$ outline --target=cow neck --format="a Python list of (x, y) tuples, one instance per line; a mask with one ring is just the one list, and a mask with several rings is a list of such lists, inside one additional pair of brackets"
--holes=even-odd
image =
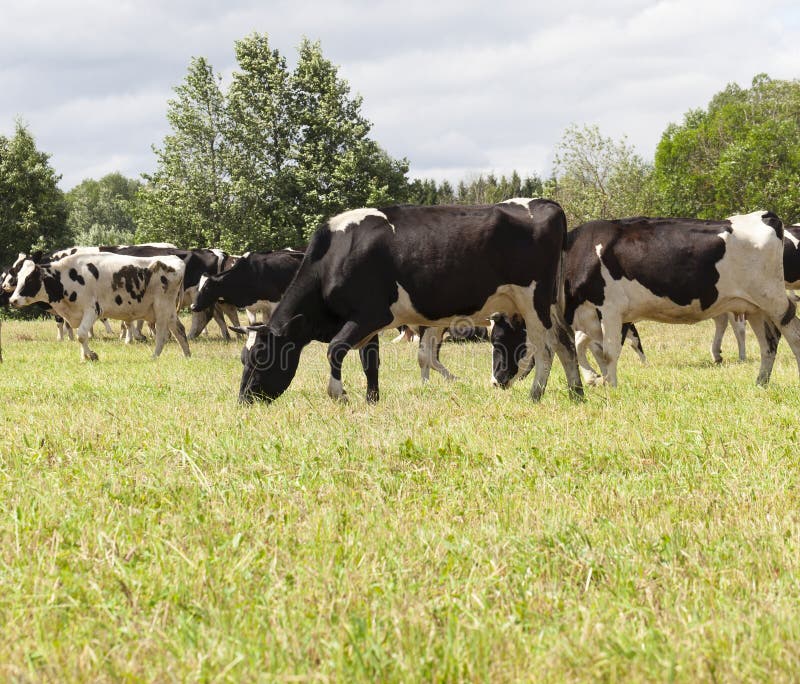
[(314, 339), (320, 339), (320, 326), (328, 317), (324, 306), (320, 284), (317, 277), (311, 273), (307, 272), (303, 274), (298, 273), (296, 278), (286, 292), (272, 315), (269, 326), (273, 330), (280, 331), (283, 327), (289, 330), (282, 330), (280, 334), (291, 337), (296, 343), (304, 346)]
[(60, 301), (64, 296), (64, 287), (61, 281), (61, 273), (58, 271), (52, 271), (46, 267), (42, 267), (42, 282), (49, 301), (52, 303)]

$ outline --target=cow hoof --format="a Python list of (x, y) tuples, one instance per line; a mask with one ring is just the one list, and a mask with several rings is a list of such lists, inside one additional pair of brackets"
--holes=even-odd
[(94, 362), (99, 360), (99, 358), (98, 354), (94, 352), (90, 352), (85, 358), (85, 360), (87, 360), (91, 362)]

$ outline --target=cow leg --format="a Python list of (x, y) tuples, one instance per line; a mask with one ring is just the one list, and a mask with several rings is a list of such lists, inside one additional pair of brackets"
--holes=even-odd
[(218, 302), (218, 306), (220, 310), (228, 319), (231, 324), (236, 327), (239, 327), (240, 323), (238, 315), (238, 311), (235, 305), (227, 303)]
[(157, 321), (156, 324), (155, 347), (153, 353), (152, 358), (157, 358), (161, 353), (166, 342), (169, 337), (171, 325), (167, 325), (162, 321)]
[(739, 360), (742, 362), (746, 361), (746, 320), (742, 315), (733, 315), (731, 324), (736, 340), (738, 348)]
[(554, 339), (556, 353), (564, 369), (567, 380), (570, 397), (574, 399), (583, 399), (584, 392), (578, 365), (574, 329), (568, 324), (559, 308), (555, 305), (550, 309), (554, 326), (549, 333)]
[(721, 347), (724, 334), (728, 324), (728, 314), (726, 313), (714, 317), (715, 330), (711, 348), (711, 354), (714, 363), (719, 364), (722, 362)]
[(248, 308), (245, 308), (245, 312), (248, 320), (248, 325), (257, 325), (257, 313)]
[(589, 348), (598, 366), (601, 375), (595, 377), (593, 384), (603, 384), (603, 379), (607, 374), (607, 365), (602, 343), (594, 340), (590, 341)]
[(377, 330), (381, 328), (382, 324), (365, 324), (352, 320), (347, 322), (333, 338), (329, 344), (327, 354), (330, 367), (330, 377), (328, 387), (328, 395), (333, 399), (346, 401), (346, 392), (343, 388), (341, 377), (341, 368), (346, 354), (354, 347)]
[(70, 341), (74, 341), (74, 336), (72, 327), (64, 319), (59, 316), (56, 316), (57, 330), (57, 341), (63, 341), (65, 331)]
[(133, 339), (140, 342), (147, 341), (147, 337), (142, 333), (143, 326), (145, 321), (142, 318), (133, 322), (130, 327)]
[(535, 366), (534, 378), (530, 392), (531, 399), (536, 402), (540, 401), (545, 391), (553, 359), (553, 345), (555, 341), (552, 329), (547, 331), (535, 311), (531, 307), (523, 313), (526, 329), (526, 349), (524, 357), (520, 360), (518, 365), (520, 374), (529, 372), (531, 365)]
[(169, 329), (177, 341), (185, 357), (190, 358), (191, 354), (188, 343), (185, 328), (182, 323), (176, 315), (170, 324)]
[(606, 383), (613, 387), (617, 387), (617, 366), (619, 357), (621, 352), (622, 342), (621, 336), (622, 322), (619, 317), (611, 313), (604, 313), (601, 322), (601, 327), (603, 335), (603, 356), (607, 364), (607, 368), (604, 374), (604, 379)]
[(623, 325), (623, 345), (626, 339), (630, 345), (639, 357), (642, 364), (647, 365), (647, 361), (646, 358), (638, 331), (633, 323), (627, 323)]
[[(597, 385), (602, 383), (602, 378), (605, 373), (605, 360), (601, 361), (602, 356), (602, 330), (600, 324), (600, 320), (594, 307), (588, 308), (584, 307), (579, 309), (576, 313), (574, 322), (577, 359), (584, 383), (588, 385)], [(601, 368), (601, 374), (597, 373), (589, 361), (587, 352), (591, 349)], [(597, 345), (601, 349), (598, 355)]]
[(762, 312), (759, 312), (747, 315), (748, 320), (759, 344), (761, 358), (761, 362), (757, 379), (757, 385), (764, 386), (768, 384), (774, 364), (778, 345), (781, 334), (777, 327)]
[(796, 307), (793, 301), (787, 298), (787, 309), (781, 320), (776, 321), (780, 331), (785, 337), (795, 357), (798, 367), (798, 373), (800, 373), (800, 320), (796, 316)]
[(78, 341), (81, 345), (81, 360), (97, 361), (99, 357), (94, 351), (89, 348), (88, 344), (89, 334), (94, 323), (97, 317), (97, 313), (94, 304), (85, 311), (79, 326), (76, 331)]
[(105, 330), (106, 334), (113, 336), (115, 334), (113, 329), (110, 324), (107, 318), (102, 318), (101, 321), (103, 323)]
[(418, 353), (418, 362), (420, 367), (422, 382), (428, 382), (430, 369), (432, 368), (441, 374), (446, 380), (454, 380), (455, 378), (443, 364), (439, 361), (439, 352), (443, 335), (445, 329), (440, 327), (426, 327), (420, 338)]
[(380, 360), (379, 357), (379, 342), (378, 335), (375, 335), (360, 348), (359, 352), (363, 370), (367, 380), (366, 402), (372, 404), (379, 402), (379, 386), (378, 381)]
[(219, 328), (223, 339), (226, 343), (230, 341), (231, 338), (221, 309), (215, 304), (212, 308), (212, 316)]

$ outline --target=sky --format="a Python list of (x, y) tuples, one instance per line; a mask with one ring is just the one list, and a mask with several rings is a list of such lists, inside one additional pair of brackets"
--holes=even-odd
[(185, 77), (192, 57), (206, 57), (217, 72), (228, 76), (235, 70), (234, 41), (261, 32), (293, 65), (301, 39), (319, 40), (324, 55), (336, 65), (353, 92), (363, 97), (362, 113), (373, 123), (371, 136), (393, 156), (410, 160), (410, 176), (455, 182), (489, 172), (549, 175), (556, 146), (569, 125), (597, 125), (605, 136), (627, 139), (644, 159), (651, 159), (668, 123), (680, 123), (687, 110), (706, 106), (712, 96), (733, 81), (746, 88), (758, 72), (785, 79), (800, 78), (800, 5), (794, 0), (558, 0), (554, 1), (390, 0), (225, 0), (27, 0), (0, 4), (0, 135), (12, 136), (17, 119), (26, 125), (61, 177), (60, 188), (68, 190), (83, 180), (118, 171), (133, 179), (156, 168), (153, 146), (160, 147), (168, 132), (167, 102)]

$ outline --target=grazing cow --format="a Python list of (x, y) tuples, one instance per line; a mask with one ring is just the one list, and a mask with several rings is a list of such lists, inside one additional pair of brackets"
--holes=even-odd
[[(783, 247), (783, 274), (786, 290), (800, 290), (800, 223), (792, 226), (784, 226)], [(728, 323), (732, 327), (737, 343), (740, 362), (746, 360), (745, 327), (745, 316), (728, 313), (714, 318), (715, 326), (715, 332), (711, 348), (712, 359), (716, 363), (722, 363), (721, 349), (722, 341)]]
[(197, 297), (191, 307), (192, 311), (200, 311), (210, 307), (220, 300), (235, 307), (246, 308), (251, 325), (256, 322), (255, 315), (257, 311), (262, 313), (264, 323), (268, 322), (270, 316), (300, 266), (304, 251), (284, 250), (257, 252), (249, 252), (243, 255), (229, 268), (216, 275), (203, 276), (199, 283)]
[(273, 400), (285, 391), (295, 375), (302, 349), (312, 340), (327, 342), (330, 371), (328, 395), (336, 399), (345, 398), (340, 369), (347, 352), (358, 347), (367, 382), (367, 402), (378, 401), (378, 331), (403, 324), (441, 327), (465, 317), (484, 322), (492, 312), (518, 313), (526, 320), (529, 348), (537, 363), (531, 394), (536, 401), (544, 394), (555, 350), (564, 366), (572, 396), (583, 396), (572, 333), (557, 302), (567, 222), (560, 205), (548, 200), (513, 199), (500, 204), (483, 206), (401, 206), (357, 209), (332, 217), (315, 232), (297, 273), (267, 324), (250, 328), (242, 358), (244, 365), (239, 394), (240, 401)]
[[(623, 322), (648, 319), (668, 323), (692, 323), (730, 312), (746, 314), (759, 342), (762, 360), (756, 383), (768, 384), (780, 336), (785, 335), (800, 368), (800, 321), (795, 317), (796, 308), (784, 289), (783, 260), (783, 224), (772, 212), (757, 211), (720, 221), (656, 218), (634, 218), (611, 221), (591, 221), (570, 232), (565, 271), (565, 317), (601, 348), (603, 380), (614, 387), (617, 383), (617, 363), (621, 346), (619, 332)], [(591, 380), (598, 377), (591, 367), (584, 369)]]
[[(524, 321), (518, 316), (507, 316), (503, 314), (493, 314), (490, 338), (492, 345), (492, 385), (506, 389), (517, 379), (522, 379), (531, 371), (530, 367), (520, 372), (520, 365), (526, 350), (526, 334)], [(621, 334), (622, 342), (627, 341), (639, 357), (642, 363), (647, 363), (638, 331), (633, 323), (623, 323)], [(580, 367), (589, 365), (586, 355), (588, 338), (582, 331), (575, 329), (576, 348)], [(602, 352), (602, 348), (591, 344), (590, 348), (597, 359)]]
[(177, 316), (183, 293), (184, 262), (176, 256), (136, 257), (108, 253), (76, 254), (52, 262), (37, 264), (27, 259), (19, 271), (16, 288), (10, 298), (10, 304), (16, 308), (39, 302), (45, 302), (75, 328), (81, 345), (81, 360), (97, 360), (97, 354), (88, 347), (88, 333), (97, 318), (103, 316), (129, 322), (142, 319), (156, 326), (154, 358), (160, 354), (170, 332), (174, 334), (186, 357), (190, 355), (184, 329)]

